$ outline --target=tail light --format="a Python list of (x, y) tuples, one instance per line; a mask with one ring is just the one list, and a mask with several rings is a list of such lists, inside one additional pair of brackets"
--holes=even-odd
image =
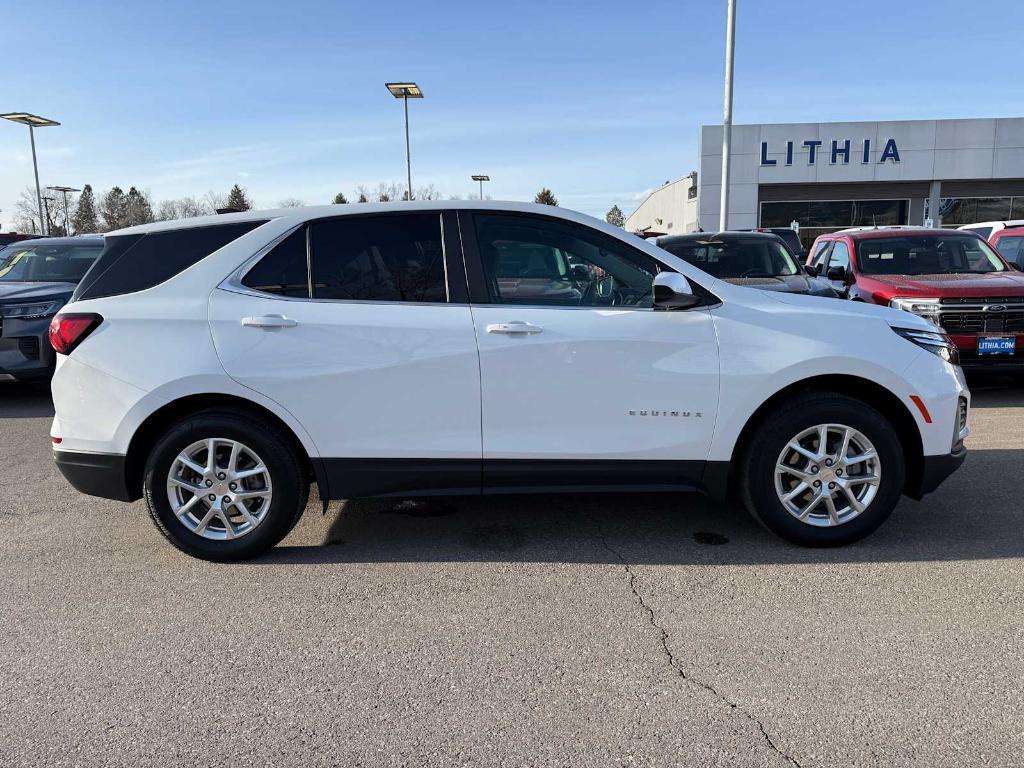
[(94, 313), (69, 313), (56, 315), (52, 320), (49, 329), (49, 341), (57, 353), (67, 355), (71, 353), (103, 320), (101, 315)]

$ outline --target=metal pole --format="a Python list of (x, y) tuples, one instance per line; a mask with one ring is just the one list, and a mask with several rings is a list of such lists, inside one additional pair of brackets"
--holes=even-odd
[(727, 21), (726, 58), (724, 92), (723, 137), (722, 146), (722, 171), (719, 230), (724, 231), (728, 229), (728, 215), (730, 168), (730, 152), (732, 121), (733, 92), (734, 41), (736, 0), (727, 0)]
[(413, 199), (411, 181), (411, 158), (410, 151), (409, 128), (408, 103), (408, 92), (403, 95), (405, 118), (405, 132), (407, 155), (407, 174), (408, 198), (410, 201)]
[(482, 178), (479, 182), (480, 190), (480, 198), (481, 202), (484, 198), (483, 191), (483, 182)]
[(69, 221), (69, 212), (67, 198), (67, 190), (62, 190), (63, 194), (64, 209), (65, 215), (65, 236), (71, 236)]
[(37, 196), (37, 202), (40, 219), (40, 224), (41, 234), (46, 235), (47, 233), (43, 212), (43, 206), (39, 180), (34, 137), (34, 130), (33, 125), (29, 124), (33, 163)]

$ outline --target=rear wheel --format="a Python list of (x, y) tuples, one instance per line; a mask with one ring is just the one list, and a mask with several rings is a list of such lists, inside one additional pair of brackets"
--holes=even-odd
[(887, 519), (901, 496), (905, 477), (905, 459), (895, 428), (879, 412), (862, 402), (840, 394), (822, 393), (788, 401), (758, 427), (745, 454), (742, 489), (744, 502), (751, 514), (771, 530), (789, 541), (808, 546), (832, 546), (850, 543), (870, 534)]
[(234, 412), (203, 412), (187, 418), (165, 434), (154, 446), (145, 469), (144, 494), (150, 515), (160, 531), (178, 548), (194, 557), (217, 561), (238, 560), (257, 556), (278, 543), (293, 528), (305, 507), (309, 489), (302, 465), (287, 436), (270, 426)]

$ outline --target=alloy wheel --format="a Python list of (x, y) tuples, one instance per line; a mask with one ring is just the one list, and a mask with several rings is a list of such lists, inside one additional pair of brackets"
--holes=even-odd
[(864, 434), (848, 426), (840, 424), (822, 424), (805, 429), (791, 439), (779, 454), (774, 475), (776, 493), (779, 501), (792, 516), (806, 524), (819, 527), (831, 527), (848, 523), (865, 511), (877, 495), (881, 477), (881, 464), (876, 449)]
[(210, 540), (233, 540), (250, 534), (266, 517), (272, 501), (272, 485), (270, 473), (264, 462), (252, 449), (240, 442), (226, 438), (207, 438), (193, 443), (180, 452), (171, 465), (166, 484), (169, 503), (174, 514), (183, 525), (197, 535)]

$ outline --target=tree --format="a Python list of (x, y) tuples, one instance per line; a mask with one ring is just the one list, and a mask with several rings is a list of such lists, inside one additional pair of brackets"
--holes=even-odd
[(157, 220), (174, 220), (214, 214), (215, 210), (207, 200), (194, 197), (184, 197), (179, 199), (165, 200), (160, 202), (156, 215)]
[(13, 223), (14, 230), (26, 233), (38, 234), (42, 232), (38, 212), (38, 203), (34, 188), (25, 186), (15, 204), (15, 211)]
[(615, 204), (608, 212), (605, 218), (608, 223), (619, 227), (623, 227), (625, 222), (625, 217), (621, 209)]
[(90, 184), (85, 184), (74, 210), (72, 221), (72, 230), (77, 234), (95, 233), (99, 231), (99, 225), (94, 194)]
[(304, 201), (293, 197), (289, 197), (279, 201), (278, 206), (280, 208), (293, 208), (302, 207), (306, 205)]
[(365, 203), (369, 202), (370, 193), (365, 185), (361, 185), (357, 188), (358, 196), (357, 203)]
[(226, 207), (234, 209), (238, 211), (243, 211), (252, 209), (253, 205), (251, 200), (247, 196), (246, 191), (237, 184), (235, 184), (228, 193)]
[(343, 192), (338, 192), (335, 196), (333, 200), (333, 204), (347, 204), (348, 201)]
[(132, 186), (129, 190), (125, 199), (125, 209), (126, 213), (124, 226), (132, 226), (140, 224), (150, 223), (155, 220), (151, 202), (148, 193), (140, 192), (136, 187)]
[(539, 204), (543, 204), (553, 206), (558, 206), (558, 201), (549, 188), (542, 188), (535, 197), (534, 202)]
[(119, 186), (115, 186), (103, 196), (100, 208), (100, 213), (105, 231), (109, 231), (119, 229), (127, 225), (127, 201), (123, 191)]

